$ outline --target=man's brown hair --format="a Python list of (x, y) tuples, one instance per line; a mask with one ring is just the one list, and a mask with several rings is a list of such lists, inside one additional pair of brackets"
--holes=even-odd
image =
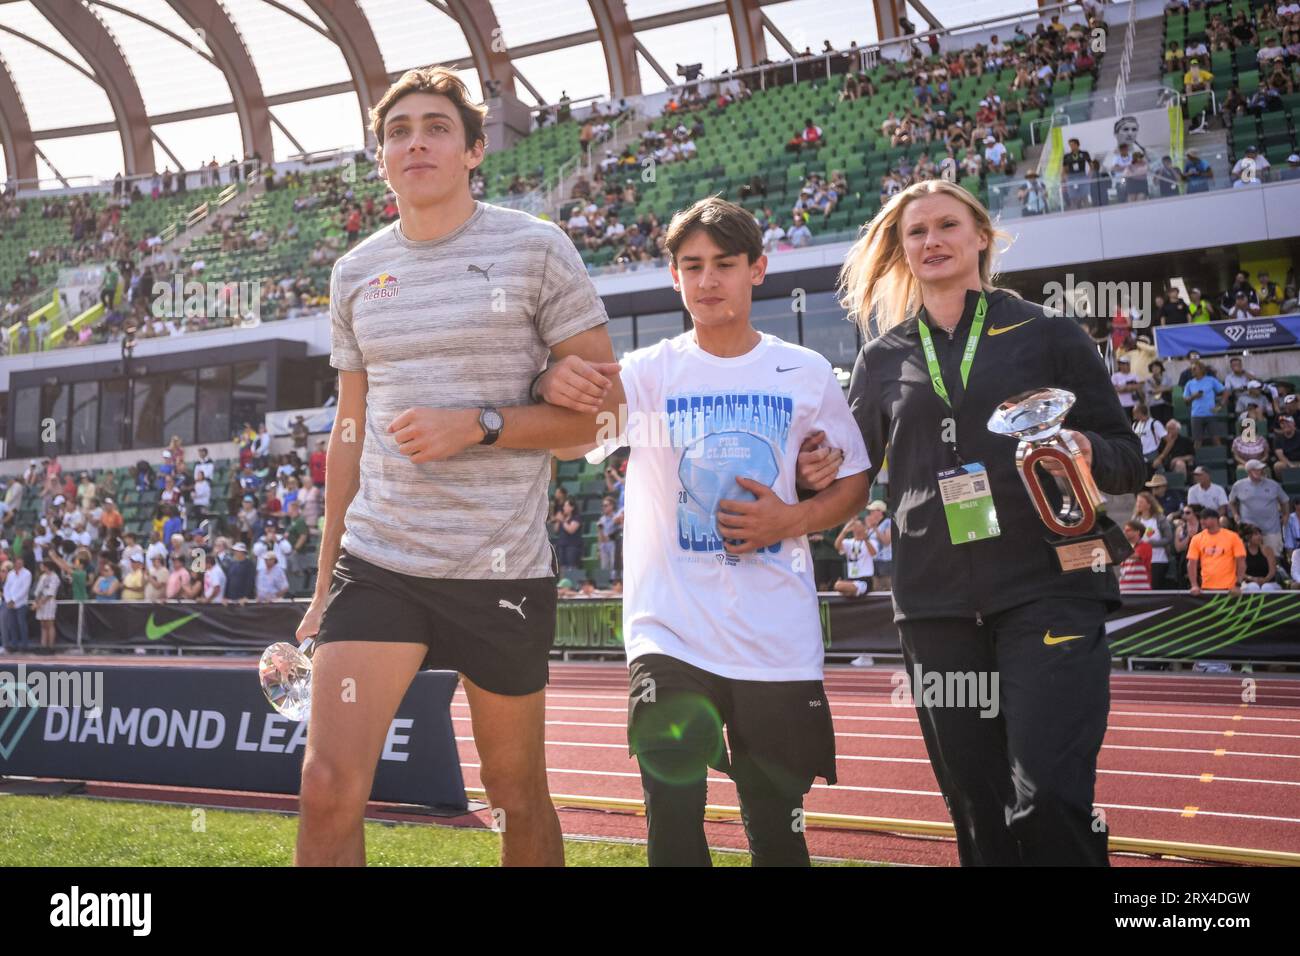
[(744, 254), (752, 265), (763, 253), (762, 233), (753, 215), (741, 206), (715, 195), (698, 201), (690, 207), (675, 214), (670, 222), (664, 240), (671, 262), (676, 266), (678, 250), (695, 231), (702, 230), (728, 255)]
[(381, 148), (384, 141), (384, 126), (388, 114), (396, 100), (410, 93), (425, 93), (443, 95), (453, 102), (460, 116), (465, 135), (466, 149), (472, 149), (477, 142), (486, 138), (483, 128), (488, 112), (487, 105), (473, 103), (467, 88), (461, 79), (450, 69), (439, 65), (408, 70), (391, 86), (370, 110), (371, 128)]

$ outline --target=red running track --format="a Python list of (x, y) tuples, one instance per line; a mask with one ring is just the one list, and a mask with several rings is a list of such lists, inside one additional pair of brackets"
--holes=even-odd
[[(1109, 726), (1099, 760), (1096, 805), (1104, 809), (1113, 836), (1300, 852), (1300, 679), (1252, 674), (1254, 701), (1243, 702), (1243, 676), (1116, 672), (1112, 675)], [(837, 736), (838, 784), (816, 784), (804, 804), (812, 812), (947, 822), (949, 818), (930, 767), (914, 709), (891, 701), (899, 668), (832, 667), (827, 670), (826, 684)], [(547, 698), (547, 764), (553, 794), (640, 799), (639, 773), (626, 748), (626, 669), (621, 664), (553, 664)], [(956, 862), (952, 841), (893, 838), (815, 828), (809, 831), (810, 848), (819, 855), (924, 863)], [(451, 709), (467, 787), (479, 787), (478, 760), (463, 692), (458, 692)], [(580, 833), (644, 837), (644, 821), (629, 814), (587, 814), (583, 818), (624, 817)], [(735, 787), (724, 775), (710, 772), (709, 803), (736, 806)], [(743, 833), (736, 824), (724, 825), (733, 838), (717, 845), (744, 847)], [(889, 846), (870, 856), (857, 856), (857, 851), (883, 842)]]
[[(1300, 853), (1300, 680), (1280, 675), (1254, 675), (1254, 700), (1243, 702), (1243, 676), (1115, 672), (1112, 676), (1109, 727), (1100, 756), (1096, 804), (1104, 809), (1113, 836)], [(826, 685), (837, 735), (839, 784), (817, 784), (804, 802), (808, 811), (949, 822), (929, 764), (914, 709), (891, 702), (898, 667), (858, 668), (839, 666), (827, 668)], [(639, 774), (626, 749), (626, 667), (622, 664), (553, 663), (547, 697), (547, 762), (552, 793), (640, 800)], [(919, 865), (956, 865), (954, 840), (867, 832), (810, 825), (806, 834), (811, 852), (819, 857)], [(296, 810), (296, 797), (92, 782), (86, 790), (90, 795), (290, 811)], [(559, 812), (566, 837), (644, 840), (645, 820), (631, 811), (612, 812), (573, 808)], [(458, 690), (451, 711), (467, 788), (481, 786), (464, 690)], [(248, 658), (130, 658), (96, 658), (96, 664), (255, 667)], [(737, 821), (706, 823), (710, 846), (744, 851), (746, 839)], [(710, 774), (709, 803), (735, 806), (735, 788), (725, 776)], [(431, 818), (403, 813), (383, 804), (371, 804), (369, 817), (428, 824)], [(488, 812), (481, 811), (437, 822), (479, 828), (492, 826)], [(1174, 865), (1126, 854), (1111, 854), (1113, 865)], [(85, 657), (60, 657), (45, 660), (85, 663)]]

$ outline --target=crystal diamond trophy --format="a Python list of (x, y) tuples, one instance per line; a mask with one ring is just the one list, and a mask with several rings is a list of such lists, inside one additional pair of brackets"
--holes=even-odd
[(301, 721), (309, 717), (311, 700), (311, 659), (315, 646), (314, 641), (309, 639), (300, 645), (290, 642), (279, 642), (268, 647), (261, 657), (259, 664), (259, 677), (262, 688), (272, 707), (279, 713), (292, 720)]
[[(1094, 568), (1100, 556), (1107, 565), (1120, 562), (1132, 551), (1120, 528), (1100, 511), (1103, 499), (1080, 447), (1061, 427), (1077, 396), (1063, 389), (1049, 388), (1021, 392), (1002, 403), (992, 415), (987, 426), (993, 433), (1019, 439), (1015, 464), (1036, 511), (1051, 533), (1048, 539), (1062, 572)], [(1060, 508), (1054, 508), (1037, 467), (1049, 461), (1059, 464), (1065, 474), (1052, 477), (1061, 500)]]

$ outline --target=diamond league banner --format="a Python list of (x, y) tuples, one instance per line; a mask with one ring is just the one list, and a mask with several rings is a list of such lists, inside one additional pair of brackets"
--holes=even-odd
[[(1251, 660), (1300, 662), (1300, 592), (1266, 592), (1231, 595), (1225, 592), (1198, 595), (1176, 591), (1154, 591), (1123, 594), (1123, 607), (1109, 615), (1106, 625), (1107, 637), (1113, 657), (1156, 658), (1196, 660)], [(899, 653), (899, 641), (893, 619), (892, 601), (888, 595), (869, 595), (860, 599), (822, 598), (824, 642), (833, 653)]]
[[(1158, 591), (1124, 594), (1124, 605), (1107, 620), (1107, 635), (1113, 657), (1300, 661), (1300, 592), (1281, 592), (1234, 595), (1216, 593), (1194, 596), (1186, 592)], [(839, 655), (864, 653), (897, 654), (900, 650), (891, 597), (888, 593), (851, 598), (823, 595), (820, 602), (823, 643), (828, 653)], [(559, 601), (555, 647), (561, 650), (616, 651), (622, 648), (621, 605), (616, 599), (576, 599)]]
[(1155, 327), (1155, 341), (1157, 353), (1162, 357), (1182, 357), (1194, 351), (1204, 356), (1249, 349), (1293, 347), (1300, 342), (1300, 315), (1259, 317), (1243, 320), (1226, 320), (1202, 323)]
[[(292, 641), (298, 624), (306, 610), (306, 603), (278, 602), (239, 604), (206, 604), (194, 602), (105, 602), (85, 602), (82, 638), (83, 647), (110, 646), (222, 647), (260, 650), (278, 641)], [(77, 642), (77, 606), (69, 602), (60, 604), (56, 620), (60, 643)]]
[[(1110, 615), (1106, 630), (1114, 656), (1300, 661), (1300, 591), (1240, 594), (1213, 593), (1196, 596), (1179, 591), (1125, 593), (1122, 607)], [(209, 605), (189, 603), (89, 602), (85, 606), (82, 640), (83, 649), (127, 647), (215, 648), (259, 652), (273, 642), (291, 641), (307, 602), (237, 605)], [(823, 642), (829, 654), (900, 652), (890, 594), (882, 593), (853, 599), (822, 594), (820, 602)], [(560, 599), (554, 648), (558, 651), (622, 651), (622, 606), (618, 598)], [(76, 645), (78, 607), (68, 601), (60, 605), (57, 621), (60, 646)]]
[[(261, 691), (256, 668), (248, 663), (213, 666), (61, 665), (0, 661), (0, 775), (44, 777), (289, 794), (298, 792), (307, 725), (274, 712)], [(453, 672), (425, 671), (417, 675), (389, 727), (371, 792), (374, 800), (432, 808), (439, 813), (463, 813), (468, 806), (448, 707), (459, 681)]]

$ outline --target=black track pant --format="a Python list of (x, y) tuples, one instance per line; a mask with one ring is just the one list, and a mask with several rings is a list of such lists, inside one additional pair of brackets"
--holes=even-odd
[(725, 771), (734, 782), (754, 866), (809, 866), (810, 861), (804, 834), (802, 801), (817, 775), (835, 782), (834, 729), (822, 681), (754, 681), (727, 679), (666, 655), (646, 655), (636, 658), (630, 667), (629, 748), (638, 761), (646, 805), (650, 866), (710, 866), (704, 824), (709, 767)]
[[(1093, 808), (1097, 756), (1104, 736), (1109, 706), (1109, 654), (1104, 632), (1105, 606), (1100, 602), (1081, 599), (1043, 599), (985, 618), (983, 624), (961, 618), (900, 622), (905, 663), (931, 763), (955, 826), (961, 865), (1108, 865), (1105, 817)], [(984, 717), (969, 691), (964, 707), (952, 691), (936, 697), (937, 677), (945, 688), (972, 687), (972, 679), (958, 680), (958, 675), (983, 676), (988, 689), (997, 676), (997, 715)], [(927, 707), (926, 697), (943, 704)]]
[[(704, 828), (708, 769), (705, 757), (688, 751), (655, 754), (657, 775), (647, 771), (646, 761), (640, 762), (648, 830), (648, 862), (650, 866), (712, 866)], [(731, 775), (736, 782), (742, 818), (754, 866), (810, 866), (810, 861), (802, 826), (796, 826), (804, 794), (783, 794), (772, 786), (761, 773), (745, 773), (733, 762)], [(672, 781), (662, 779), (666, 769)]]

